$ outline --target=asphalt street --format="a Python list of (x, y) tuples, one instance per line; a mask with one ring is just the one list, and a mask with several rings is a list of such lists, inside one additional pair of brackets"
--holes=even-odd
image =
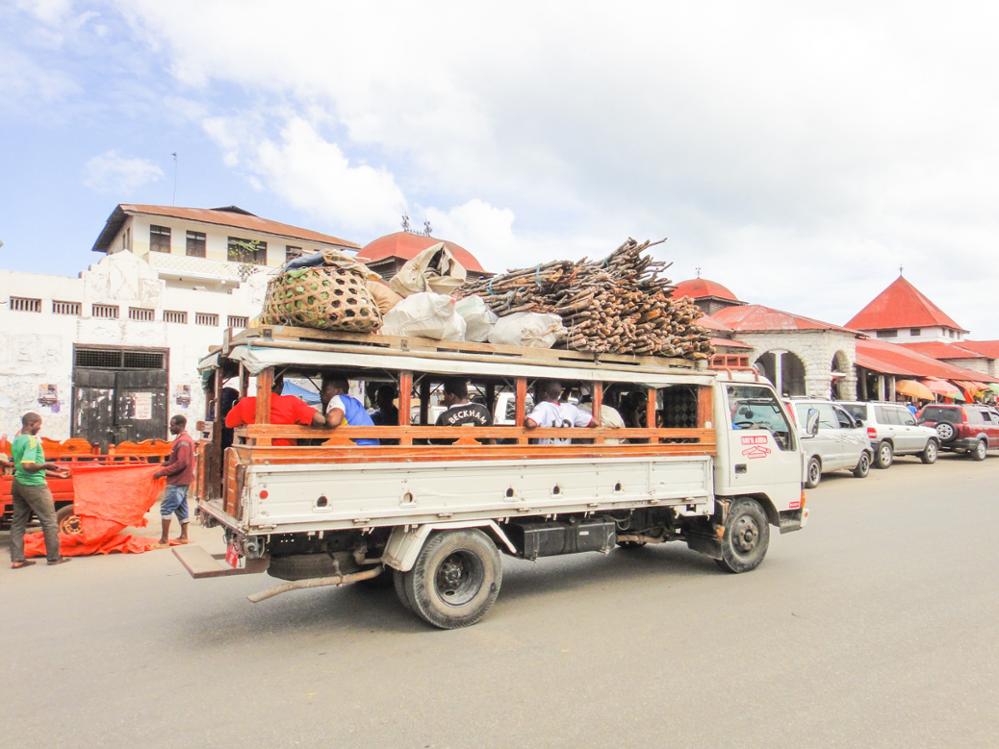
[[(432, 630), (401, 608), (392, 590), (322, 589), (287, 594), (254, 606), (244, 596), (277, 582), (262, 575), (194, 582), (169, 551), (76, 560), (69, 565), (12, 571), (0, 553), (0, 630), (5, 670), (1, 733), (4, 746), (87, 747), (317, 746), (348, 747), (669, 746), (736, 747), (999, 747), (999, 495), (999, 456), (982, 463), (946, 455), (933, 467), (909, 458), (864, 480), (830, 475), (809, 496), (810, 524), (803, 532), (774, 537), (765, 564), (748, 575), (725, 575), (708, 559), (677, 545), (522, 562), (505, 558), (505, 579), (497, 604), (480, 624), (457, 632)], [(221, 551), (220, 531), (197, 529), (194, 540)]]

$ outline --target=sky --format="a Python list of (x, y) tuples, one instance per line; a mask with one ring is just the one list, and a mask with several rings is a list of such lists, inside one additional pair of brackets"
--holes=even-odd
[(604, 256), (628, 237), (669, 240), (655, 249), (677, 281), (700, 274), (727, 286), (741, 299), (843, 324), (902, 272), (976, 338), (999, 338), (994, 299), (999, 277), (995, 240), (999, 233), (999, 86), (998, 4), (990, 3), (621, 2), (367, 3), (185, 0), (110, 2), (0, 0), (0, 242), (0, 268), (73, 275), (100, 258), (90, 249), (115, 204), (129, 202), (204, 207), (228, 205), (365, 244), (399, 228), (402, 214), (471, 250), (489, 271), (526, 266), (548, 259)]

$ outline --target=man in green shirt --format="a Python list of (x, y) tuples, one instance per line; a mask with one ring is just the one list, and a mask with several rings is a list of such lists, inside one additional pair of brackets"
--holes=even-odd
[(53, 565), (71, 561), (61, 556), (54, 503), (45, 478), (47, 472), (57, 477), (66, 478), (70, 473), (53, 463), (46, 462), (39, 433), (43, 419), (36, 413), (28, 412), (22, 416), (22, 431), (14, 440), (11, 450), (15, 470), (12, 486), (13, 516), (10, 540), (11, 568), (19, 569), (35, 563), (24, 558), (23, 540), (27, 524), (33, 511), (38, 518), (43, 530), (48, 564)]

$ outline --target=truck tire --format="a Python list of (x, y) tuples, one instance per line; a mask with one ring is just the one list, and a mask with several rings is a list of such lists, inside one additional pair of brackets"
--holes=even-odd
[(56, 522), (58, 533), (66, 535), (73, 535), (80, 534), (82, 530), (79, 516), (75, 514), (74, 508), (72, 504), (68, 504), (58, 509), (56, 513)]
[(891, 443), (887, 441), (882, 441), (878, 446), (875, 459), (875, 467), (882, 469), (887, 469), (892, 465), (894, 456), (893, 447)]
[(722, 558), (715, 561), (723, 570), (733, 573), (741, 573), (753, 570), (762, 562), (767, 552), (769, 541), (769, 525), (765, 511), (756, 500), (745, 498), (737, 500), (731, 505), (724, 526), (724, 533), (721, 543)]
[(405, 609), (409, 611), (413, 611), (413, 606), (408, 597), (406, 590), (405, 578), (408, 573), (397, 570), (392, 570), (393, 574), (393, 585), (398, 599)]
[(806, 474), (805, 487), (811, 489), (816, 487), (821, 482), (821, 461), (817, 456), (813, 456), (808, 462), (806, 469)]
[(925, 464), (931, 464), (937, 461), (939, 453), (939, 446), (936, 440), (931, 438), (927, 442), (927, 444), (920, 456), (921, 461)]
[(987, 458), (988, 452), (987, 453), (988, 447), (986, 440), (980, 438), (975, 447), (968, 453), (974, 461), (983, 461)]
[(856, 466), (853, 470), (854, 477), (859, 478), (864, 478), (869, 475), (871, 464), (871, 454), (865, 450), (862, 454)]
[(403, 586), (414, 613), (432, 625), (444, 629), (453, 629), (470, 625), (478, 622), (493, 604), (498, 595), (502, 580), (502, 568), (499, 552), (490, 537), (479, 529), (463, 529), (435, 533), (430, 536), (417, 558), (412, 570), (403, 576)]

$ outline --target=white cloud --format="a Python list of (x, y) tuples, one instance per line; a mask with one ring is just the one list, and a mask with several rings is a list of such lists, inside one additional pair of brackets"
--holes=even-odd
[(112, 193), (124, 199), (131, 193), (143, 186), (162, 179), (164, 174), (161, 168), (152, 162), (141, 158), (123, 156), (113, 149), (88, 160), (85, 166), (85, 176), (83, 182), (86, 187), (99, 192)]
[(213, 83), (244, 92), (251, 134), (206, 124), (230, 163), (310, 214), (353, 221), (358, 230), (389, 230), (401, 203), (424, 206), (434, 225), (461, 234), (468, 249), (514, 264), (529, 264), (541, 251), (570, 256), (608, 251), (627, 235), (672, 238), (657, 254), (676, 260), (675, 276), (691, 276), (696, 265), (743, 296), (842, 322), (896, 275), (899, 263), (931, 281), (923, 289), (960, 321), (999, 336), (998, 325), (983, 313), (962, 320), (960, 285), (970, 273), (999, 283), (989, 259), (999, 228), (999, 154), (992, 143), (999, 126), (999, 101), (991, 95), (999, 53), (993, 39), (999, 6), (979, 2), (950, 15), (927, 1), (904, 6), (839, 3), (818, 8), (789, 2), (679, 4), (509, 3), (502, 10), (472, 3), (354, 4), (256, 2), (233, 14), (227, 3), (210, 0), (139, 0), (121, 4), (122, 11), (166, 59), (179, 84), (211, 99)]
[(291, 205), (314, 217), (349, 231), (374, 232), (392, 224), (405, 209), (406, 200), (390, 172), (361, 163), (352, 163), (337, 144), (324, 138), (313, 125), (300, 117), (292, 116), (287, 120), (276, 138), (266, 136), (258, 129), (235, 118), (208, 118), (203, 123), (204, 130), (223, 148), (225, 161), (230, 166), (238, 165), (247, 170), (252, 184), (265, 185)]

